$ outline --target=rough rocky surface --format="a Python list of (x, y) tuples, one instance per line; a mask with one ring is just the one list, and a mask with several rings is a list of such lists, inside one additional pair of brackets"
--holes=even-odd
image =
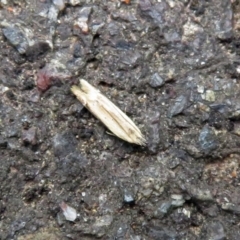
[[(240, 239), (239, 225), (240, 219), (240, 86), (240, 4), (238, 0), (124, 0), (86, 0), (0, 0), (0, 154), (0, 240), (83, 239), (182, 240), (208, 239), (221, 240)], [(98, 120), (82, 106), (70, 92), (70, 87), (78, 82), (78, 78), (83, 78), (99, 89), (126, 113), (139, 127), (146, 137), (148, 142), (146, 147), (135, 146), (112, 136)], [(67, 221), (63, 205), (77, 211), (77, 218), (70, 216), (75, 221)]]

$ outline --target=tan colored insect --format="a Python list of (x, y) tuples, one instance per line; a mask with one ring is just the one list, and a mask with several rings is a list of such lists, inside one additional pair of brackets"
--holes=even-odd
[(145, 145), (146, 141), (143, 135), (139, 129), (129, 117), (124, 113), (98, 90), (82, 78), (79, 86), (72, 86), (71, 90), (76, 96), (79, 101), (96, 117), (114, 134), (120, 138), (126, 141), (140, 145)]

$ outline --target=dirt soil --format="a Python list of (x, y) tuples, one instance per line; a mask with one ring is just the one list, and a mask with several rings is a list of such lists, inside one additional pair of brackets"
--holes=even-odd
[[(102, 239), (113, 240), (240, 240), (240, 83), (240, 0), (59, 0), (0, 0), (0, 204), (0, 240), (16, 240), (80, 240)], [(97, 88), (129, 116), (147, 138), (147, 146), (139, 146), (125, 142), (111, 134), (76, 98), (70, 91), (71, 86), (78, 83), (81, 77)]]

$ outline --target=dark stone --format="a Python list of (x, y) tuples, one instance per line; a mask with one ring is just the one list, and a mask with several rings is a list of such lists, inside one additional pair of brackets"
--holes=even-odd
[(76, 138), (71, 131), (67, 131), (67, 132), (57, 134), (53, 139), (53, 148), (55, 156), (60, 157), (64, 157), (73, 152), (74, 152), (77, 145), (77, 141)]
[(57, 162), (59, 170), (60, 169), (64, 176), (67, 176), (71, 178), (75, 178), (83, 175), (84, 169), (86, 166), (88, 162), (86, 158), (79, 152), (77, 151), (73, 151), (75, 152), (70, 153), (65, 157), (61, 157)]
[(170, 118), (181, 113), (183, 113), (181, 112), (185, 109), (187, 102), (187, 98), (185, 96), (181, 95), (182, 96), (177, 97), (174, 102), (172, 106), (170, 106), (168, 112), (167, 116)]
[(81, 43), (80, 42), (76, 42), (74, 45), (73, 55), (75, 58), (79, 58), (83, 56), (83, 52)]
[(156, 240), (175, 240), (177, 236), (175, 232), (167, 229), (166, 228), (156, 227), (158, 226), (151, 227), (153, 226), (147, 226), (146, 229), (148, 238), (149, 237), (151, 238), (149, 239)]
[(164, 217), (168, 212), (169, 214), (169, 212), (171, 208), (171, 201), (167, 201), (169, 202), (163, 202), (160, 206), (160, 208), (159, 206), (155, 212), (154, 211), (154, 216), (160, 218), (160, 219)]
[(164, 81), (162, 77), (157, 73), (154, 73), (151, 77), (150, 81), (149, 83), (151, 87), (156, 88), (163, 86), (165, 82)]
[(217, 137), (214, 132), (210, 127), (206, 126), (205, 126), (200, 133), (199, 138), (199, 143), (202, 150), (206, 153), (208, 153), (214, 150), (218, 147), (218, 142)]
[(21, 54), (25, 53), (28, 46), (27, 38), (25, 36), (21, 30), (17, 27), (6, 27), (8, 28), (3, 28), (3, 30), (2, 30), (4, 35), (13, 46), (16, 47), (16, 48), (20, 54)]
[(22, 139), (25, 144), (27, 144), (36, 145), (37, 143), (37, 129), (34, 127), (32, 127), (27, 130), (23, 130), (22, 133)]
[(0, 148), (3, 149), (7, 148), (7, 140), (0, 136)]
[(46, 42), (38, 42), (32, 46), (30, 46), (26, 49), (26, 53), (25, 53), (28, 60), (32, 62), (33, 62), (40, 58), (41, 57), (45, 56), (43, 55), (45, 54), (51, 49), (48, 43)]
[(207, 231), (206, 238), (204, 239), (218, 240), (222, 240), (226, 239), (226, 236), (222, 223), (221, 223), (217, 221), (216, 222), (212, 222), (207, 224)]

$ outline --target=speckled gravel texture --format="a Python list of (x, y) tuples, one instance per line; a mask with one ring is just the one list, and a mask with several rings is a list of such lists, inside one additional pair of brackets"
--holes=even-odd
[[(240, 240), (240, 206), (240, 4), (238, 0), (84, 0), (0, 0), (0, 184), (0, 240), (93, 240)], [(144, 147), (130, 144), (112, 135), (71, 93), (70, 87), (78, 82), (80, 78), (85, 79), (110, 99), (134, 121), (146, 137), (148, 144)], [(67, 220), (61, 206), (68, 206), (76, 210), (77, 216), (74, 221)]]

